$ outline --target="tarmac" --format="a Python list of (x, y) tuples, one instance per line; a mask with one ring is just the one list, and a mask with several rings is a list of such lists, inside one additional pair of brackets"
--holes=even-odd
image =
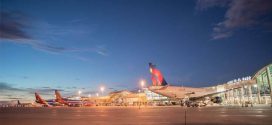
[(194, 107), (187, 108), (178, 106), (172, 107), (161, 106), (149, 107), (142, 106), (141, 108), (134, 106), (136, 107), (103, 107), (97, 106), (99, 107), (52, 107), (48, 108), (40, 107), (18, 108), (0, 108), (0, 124), (3, 125), (272, 125), (272, 107), (243, 107), (231, 106), (223, 107), (225, 106), (208, 107), (192, 108)]

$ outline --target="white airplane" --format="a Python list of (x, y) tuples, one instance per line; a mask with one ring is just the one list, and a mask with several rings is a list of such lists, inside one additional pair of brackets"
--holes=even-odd
[[(196, 100), (203, 99), (206, 97), (211, 97), (214, 95), (222, 92), (226, 90), (220, 91), (218, 91), (218, 89), (214, 87), (206, 87), (198, 88), (179, 86), (171, 86), (167, 83), (162, 74), (156, 67), (156, 66), (151, 63), (149, 63), (150, 73), (151, 73), (152, 87), (151, 85), (148, 89), (153, 92), (157, 93), (170, 98), (175, 99), (181, 100), (184, 99), (189, 99), (193, 101)], [(219, 97), (214, 97), (212, 102), (221, 103), (222, 101), (223, 100)]]

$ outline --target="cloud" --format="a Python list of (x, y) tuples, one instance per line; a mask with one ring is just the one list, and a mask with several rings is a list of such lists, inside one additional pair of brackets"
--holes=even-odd
[(29, 94), (27, 90), (28, 89), (14, 87), (14, 86), (15, 85), (4, 82), (0, 82), (0, 101), (6, 100), (23, 99), (28, 99), (32, 96), (29, 96)]
[(31, 38), (24, 30), (27, 26), (26, 22), (27, 22), (24, 15), (23, 14), (18, 12), (14, 12), (0, 11), (0, 19), (1, 17), (0, 24), (0, 38), (7, 39), (16, 39), (14, 40), (23, 39), (31, 39)]
[(60, 89), (48, 87), (40, 87), (38, 88), (27, 88), (26, 91), (27, 91), (31, 94), (35, 94), (33, 93), (38, 92), (40, 94), (49, 95), (53, 94), (55, 90), (61, 91), (65, 91), (62, 89)]
[(199, 10), (205, 10), (211, 7), (217, 6), (222, 7), (226, 7), (231, 0), (198, 0), (196, 4), (196, 9)]
[(49, 87), (45, 86), (47, 87), (42, 87), (40, 88), (46, 89), (50, 89), (52, 87)]
[(56, 90), (61, 91), (65, 91), (62, 89), (53, 88), (49, 87), (45, 87), (31, 88), (17, 88), (12, 86), (14, 85), (10, 84), (9, 84), (5, 82), (0, 82), (0, 91), (11, 92), (19, 91), (24, 92), (30, 92), (28, 93), (33, 94), (35, 92), (39, 92), (45, 94), (49, 94), (55, 91)]
[(270, 0), (198, 0), (197, 3), (196, 8), (199, 10), (203, 10), (208, 9), (208, 8), (217, 6), (222, 7), (227, 7), (227, 10), (225, 14), (225, 20), (220, 22), (216, 24), (214, 28), (213, 27), (212, 39), (220, 39), (227, 38), (232, 36), (236, 30), (244, 28), (249, 28), (255, 26), (259, 26), (264, 27), (270, 23), (271, 23), (271, 19), (267, 18), (268, 15), (271, 14), (272, 10), (272, 1)]
[(29, 79), (29, 77), (27, 76), (22, 76), (23, 79)]
[[(38, 38), (31, 35), (30, 36), (30, 31), (32, 31), (34, 26), (30, 25), (33, 24), (42, 24), (45, 29), (37, 27), (35, 27), (39, 29), (37, 30), (46, 30), (40, 35), (43, 39), (45, 38), (49, 38), (56, 39), (54, 38), (67, 33), (73, 34), (78, 33), (82, 33), (82, 31), (72, 31), (75, 29), (63, 29), (56, 26), (51, 25), (47, 23), (41, 23), (33, 22), (35, 21), (30, 22), (29, 16), (20, 12), (0, 11), (0, 18), (1, 16), (0, 25), (0, 40), (4, 40), (4, 42), (9, 42), (19, 44), (28, 45), (37, 50), (38, 50), (55, 54), (59, 54), (72, 53), (76, 53), (87, 52), (96, 53), (103, 56), (107, 56), (108, 55), (105, 47), (100, 47), (100, 46), (88, 48), (72, 48), (59, 46), (52, 44), (52, 41), (47, 41), (39, 39), (36, 39)], [(74, 58), (81, 60), (88, 60), (85, 56), (85, 58), (80, 56), (74, 55), (72, 54)]]
[(60, 47), (44, 43), (45, 42), (41, 42), (41, 40), (36, 40), (28, 34), (26, 28), (29, 28), (29, 25), (28, 16), (20, 12), (14, 12), (4, 11), (0, 11), (0, 18), (1, 16), (0, 25), (0, 39), (4, 39), (10, 42), (21, 44), (25, 44), (30, 45), (34, 48), (50, 52), (58, 53), (68, 51), (74, 51), (74, 49), (70, 49), (62, 47)]
[[(43, 96), (45, 98), (53, 98), (52, 95), (54, 95), (54, 91), (56, 90), (60, 91), (63, 96), (70, 96), (75, 94), (77, 90), (78, 89), (74, 89), (64, 90), (60, 88), (62, 87), (47, 87), (49, 86), (40, 87), (28, 88), (14, 87), (13, 84), (11, 84), (4, 82), (0, 82), (0, 101), (6, 100), (10, 100), (19, 99), (24, 100), (33, 101), (34, 97), (34, 93), (37, 92)], [(96, 91), (86, 91), (82, 94), (89, 93), (87, 94), (92, 94)], [(70, 87), (69, 87), (67, 88), (72, 88)]]
[(98, 91), (83, 91), (83, 93), (81, 94), (85, 95), (92, 94), (92, 95), (100, 92)]
[(101, 46), (96, 46), (96, 48), (92, 49), (99, 54), (104, 56), (108, 56), (108, 54), (107, 50), (105, 46), (99, 45)]
[(12, 86), (12, 85), (5, 82), (0, 82), (0, 91), (6, 90), (11, 91), (24, 91), (22, 89), (16, 88)]
[(23, 98), (15, 97), (11, 97), (7, 99), (18, 100)]
[[(6, 41), (9, 42), (10, 42), (18, 44), (30, 45), (33, 48), (38, 50), (47, 52), (57, 54), (59, 54), (72, 52), (76, 53), (74, 52), (98, 52), (96, 53), (100, 54), (98, 51), (102, 50), (99, 48), (91, 48), (85, 49), (73, 48), (61, 47), (45, 43), (46, 42), (41, 42), (41, 40), (36, 40), (32, 39), (34, 40), (28, 39), (22, 39), (16, 40), (10, 39)], [(103, 55), (102, 53), (101, 55)]]
[(217, 25), (217, 26), (213, 28), (212, 39), (220, 39), (227, 38), (231, 36), (232, 36), (232, 31), (226, 29), (221, 25)]

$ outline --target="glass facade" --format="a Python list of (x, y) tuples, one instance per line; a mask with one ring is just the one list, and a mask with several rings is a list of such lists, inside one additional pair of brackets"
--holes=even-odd
[[(258, 86), (258, 87), (260, 90), (261, 97), (262, 96), (269, 96), (270, 92), (271, 79), (272, 75), (271, 77), (272, 72), (271, 74), (272, 70), (272, 64), (269, 65), (262, 70), (262, 71), (257, 74), (256, 78)], [(270, 80), (270, 84), (269, 86), (269, 82)]]
[(258, 91), (257, 85), (256, 87), (254, 86), (251, 87), (251, 91), (253, 95), (253, 96), (257, 95)]
[(245, 83), (239, 83), (239, 84), (244, 86), (242, 86), (229, 90), (229, 93), (226, 95), (228, 96), (226, 102), (230, 104), (232, 103), (235, 104), (244, 104), (247, 102), (249, 102), (255, 104), (271, 104), (272, 102), (272, 97), (271, 88), (270, 88), (272, 85), (272, 64), (271, 64), (267, 66), (266, 66), (258, 71), (253, 78), (252, 81), (249, 81)]

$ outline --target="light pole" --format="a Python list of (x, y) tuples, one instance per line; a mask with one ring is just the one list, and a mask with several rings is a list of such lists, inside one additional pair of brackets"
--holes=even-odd
[[(144, 87), (146, 82), (144, 81), (146, 80), (141, 80), (140, 83), (142, 91), (145, 91), (143, 89)], [(139, 93), (139, 103), (140, 101), (139, 109), (141, 104), (140, 95), (140, 89), (138, 95)]]
[(140, 88), (138, 91), (138, 101), (139, 105), (138, 103), (139, 106), (139, 110), (140, 108)]

